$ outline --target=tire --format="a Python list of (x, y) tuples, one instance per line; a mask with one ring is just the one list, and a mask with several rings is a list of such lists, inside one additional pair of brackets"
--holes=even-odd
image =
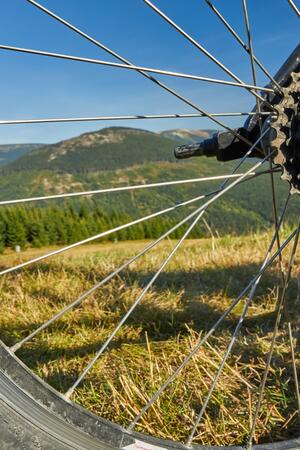
[[(35, 375), (2, 344), (0, 344), (0, 424), (1, 450), (37, 450), (65, 450), (69, 449), (88, 450), (113, 450), (117, 449), (142, 450), (186, 449), (186, 445), (153, 438), (135, 432), (130, 435), (121, 427), (92, 414), (72, 402), (68, 402), (57, 392)], [(300, 439), (283, 442), (253, 446), (258, 450), (300, 450)], [(225, 448), (197, 445), (192, 448), (204, 450)], [(233, 446), (230, 450), (243, 450), (241, 446)]]

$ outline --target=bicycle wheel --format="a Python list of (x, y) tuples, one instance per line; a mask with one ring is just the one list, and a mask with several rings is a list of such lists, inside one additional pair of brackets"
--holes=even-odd
[[(100, 188), (91, 176), (89, 187), (79, 182), (66, 191), (64, 182), (70, 180), (59, 163), (68, 165), (85, 138), (88, 143), (80, 163), (85, 171), (90, 170), (95, 138), (106, 144), (105, 151), (116, 150), (114, 146), (124, 139), (129, 146), (134, 132), (146, 150), (139, 162), (161, 163), (158, 149), (148, 156), (147, 132), (122, 128), (92, 133), (76, 141), (63, 141), (54, 157), (51, 146), (38, 146), (3, 169), (4, 186), (8, 185), (16, 172), (22, 188), (23, 169), (30, 170), (28, 156), (52, 164), (57, 173), (58, 191), (46, 193), (47, 175), (41, 170), (34, 196), (1, 199), (3, 231), (10, 246), (15, 242), (11, 236), (22, 233), (16, 214), (27, 224), (31, 222), (31, 244), (40, 242), (44, 202), (56, 202), (48, 216), (62, 222), (67, 212), (77, 218), (76, 230), (82, 238), (75, 240), (74, 223), (60, 239), (62, 246), (46, 252), (35, 250), (27, 257), (7, 251), (1, 256), (2, 308), (0, 351), (0, 442), (3, 449), (177, 449), (195, 448), (296, 449), (300, 447), (300, 399), (297, 368), (300, 356), (296, 340), (299, 334), (299, 286), (291, 271), (296, 267), (300, 222), (288, 218), (296, 212), (300, 183), (299, 147), (300, 111), (300, 45), (289, 55), (276, 75), (271, 75), (254, 51), (247, 7), (255, 5), (242, 0), (240, 6), (246, 37), (245, 41), (211, 1), (199, 2), (199, 14), (206, 5), (227, 30), (243, 49), (248, 60), (251, 82), (246, 83), (158, 7), (148, 0), (142, 5), (152, 11), (230, 77), (225, 80), (135, 65), (56, 13), (34, 0), (26, 0), (30, 9), (54, 21), (115, 58), (115, 62), (0, 44), (0, 50), (100, 66), (136, 73), (192, 109), (191, 113), (0, 120), (2, 126), (74, 122), (207, 118), (224, 131), (198, 143), (180, 145), (177, 132), (175, 156), (180, 159), (198, 156), (217, 157), (222, 169), (230, 167), (231, 173), (224, 175), (220, 172), (200, 177), (177, 179), (187, 165), (172, 162), (164, 167), (165, 181), (157, 177), (152, 167), (145, 180), (131, 184), (109, 182), (110, 171), (106, 177), (107, 184)], [(218, 214), (215, 203), (229, 192), (247, 192), (245, 209), (253, 191), (255, 196), (267, 186), (269, 190), (268, 203), (273, 208), (274, 232), (258, 236), (225, 239), (216, 246), (215, 231), (204, 215), (208, 211)], [(155, 76), (161, 76), (205, 82), (245, 91), (255, 106), (251, 112), (209, 113)], [(121, 203), (125, 193), (141, 193), (133, 203), (144, 215), (130, 218), (115, 214), (111, 227), (103, 228), (104, 213), (92, 232), (86, 227), (83, 203), (70, 207), (66, 203), (82, 197), (89, 203), (92, 196), (108, 195), (107, 209), (113, 201)], [(174, 212), (178, 214), (167, 228), (157, 228), (155, 240), (136, 245), (134, 233), (129, 247), (120, 257), (118, 241), (99, 254), (82, 261), (79, 246), (117, 235)], [(163, 198), (168, 201), (157, 209), (146, 210), (144, 193), (158, 188), (178, 190), (178, 202), (168, 193)], [(284, 27), (300, 16), (297, 4), (289, 0), (285, 4)], [(201, 221), (211, 240), (208, 244), (188, 241)], [(234, 129), (223, 122), (222, 116), (248, 116), (245, 124)], [(265, 78), (267, 85), (263, 87), (257, 85), (257, 69)], [(196, 185), (192, 197), (178, 188)], [(40, 206), (38, 212), (22, 206), (36, 203)], [(230, 210), (233, 215), (237, 224), (242, 211)], [(175, 261), (183, 244), (186, 248), (181, 260)], [(205, 182), (209, 187), (199, 193), (198, 188)], [(61, 258), (69, 250), (74, 259)], [(123, 167), (131, 169), (132, 164), (122, 160)], [(277, 198), (278, 186), (285, 195)], [(153, 135), (155, 146), (163, 145)], [(218, 167), (207, 162), (207, 170)], [(79, 184), (81, 191), (71, 190)], [(183, 218), (179, 211), (187, 211)]]

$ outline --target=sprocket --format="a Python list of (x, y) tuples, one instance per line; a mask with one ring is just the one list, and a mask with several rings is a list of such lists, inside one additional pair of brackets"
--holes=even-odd
[(257, 145), (252, 150), (249, 156), (257, 158), (266, 158), (271, 151), (273, 163), (282, 167), (282, 178), (290, 183), (290, 192), (300, 194), (300, 43), (290, 55), (274, 76), (272, 82), (266, 87), (273, 88), (273, 93), (260, 93), (264, 100), (256, 105), (242, 127), (234, 130), (218, 132), (211, 138), (198, 143), (181, 145), (175, 148), (175, 157), (180, 159), (198, 156), (216, 157), (220, 161), (228, 161), (244, 157), (252, 146), (251, 143), (259, 141)]
[(300, 194), (300, 73), (296, 72), (291, 72), (288, 85), (282, 88), (282, 97), (278, 104), (274, 107), (277, 114), (273, 116), (270, 121), (270, 126), (269, 143), (271, 150), (275, 150), (274, 163), (280, 165), (283, 171), (281, 178), (289, 182), (291, 189), (291, 193), (296, 193)]

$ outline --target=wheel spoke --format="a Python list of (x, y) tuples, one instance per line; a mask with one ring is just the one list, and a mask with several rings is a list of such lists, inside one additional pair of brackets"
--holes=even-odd
[[(159, 114), (141, 115), (143, 114), (135, 115), (111, 116), (74, 117), (62, 118), (55, 118), (33, 119), (22, 119), (4, 120), (0, 120), (0, 125), (9, 125), (32, 124), (54, 123), (77, 122), (107, 121), (122, 120), (126, 120), (167, 119), (190, 118), (195, 118), (206, 117), (206, 115), (200, 113), (198, 114)], [(268, 112), (260, 112), (262, 113), (254, 112), (223, 112), (219, 113), (209, 113), (213, 117), (228, 117), (251, 116), (257, 115), (259, 114), (263, 116), (268, 116), (271, 114)]]
[[(191, 179), (176, 180), (172, 181), (146, 184), (118, 187), (116, 188), (107, 188), (95, 190), (77, 192), (60, 194), (56, 194), (45, 196), (32, 197), (19, 199), (0, 201), (0, 205), (9, 205), (21, 203), (26, 203), (36, 201), (41, 201), (45, 200), (67, 198), (72, 197), (83, 196), (87, 196), (106, 193), (123, 192), (142, 189), (153, 188), (176, 185), (188, 184), (201, 182), (214, 181), (225, 179), (239, 178), (243, 174), (241, 173), (235, 174), (212, 176), (203, 177)], [(260, 173), (250, 172), (248, 176), (251, 177), (258, 175)]]
[[(238, 170), (248, 156), (250, 156), (253, 150), (257, 145), (257, 144), (261, 142), (264, 136), (269, 132), (269, 128), (268, 128), (262, 133), (261, 133), (259, 137), (256, 141), (249, 149), (236, 165), (235, 170)], [(229, 180), (227, 179), (222, 183), (221, 188), (222, 189), (225, 187)], [(271, 155), (270, 154), (266, 156), (263, 161), (268, 160), (269, 160)]]
[(0, 273), (2, 275), (9, 273), (27, 266), (32, 264), (46, 259), (52, 256), (54, 256), (79, 246), (93, 241), (109, 235), (113, 233), (148, 220), (154, 218), (172, 211), (183, 206), (190, 205), (190, 204), (202, 199), (206, 196), (205, 194), (193, 198), (189, 200), (176, 204), (170, 207), (156, 212), (135, 220), (102, 232), (93, 236), (61, 248), (57, 250), (50, 252), (49, 253), (24, 262), (10, 268), (2, 270)]
[(206, 82), (237, 87), (254, 90), (258, 90), (268, 92), (274, 92), (274, 89), (266, 87), (262, 87), (223, 80), (205, 77), (196, 75), (177, 72), (141, 66), (131, 65), (90, 58), (79, 57), (74, 55), (70, 55), (50, 52), (40, 50), (4, 45), (0, 45), (0, 49), (10, 51), (36, 55), (72, 61), (82, 62), (110, 67), (119, 68), (127, 70), (142, 71), (168, 76)]
[(288, 0), (289, 3), (300, 19), (300, 11), (296, 5), (293, 0)]
[[(234, 186), (237, 182), (245, 177), (245, 173), (236, 180), (228, 186), (226, 188), (221, 186), (221, 191), (216, 193), (212, 199), (208, 201), (197, 210), (198, 215), (191, 225), (188, 228), (184, 234), (178, 242), (155, 274), (144, 289), (139, 297), (135, 301), (114, 330), (94, 357), (86, 367), (72, 386), (68, 390), (65, 395), (68, 399), (80, 383), (102, 354), (106, 349), (114, 337), (127, 319), (131, 314), (155, 281), (161, 272), (172, 257), (176, 252), (182, 243), (186, 238), (202, 216), (210, 204)], [(260, 165), (264, 162), (262, 161), (257, 164)], [(262, 139), (262, 136), (259, 138)]]
[[(257, 78), (254, 60), (253, 45), (251, 33), (247, 7), (247, 0), (242, 0), (243, 11), (244, 15), (246, 32), (247, 33), (249, 53), (251, 66), (252, 76), (253, 82), (256, 86), (257, 82)], [(270, 174), (270, 178), (272, 198), (272, 205), (274, 222), (275, 232), (277, 235), (276, 240), (278, 249), (280, 246), (280, 239), (278, 231), (278, 222), (277, 203), (275, 187), (273, 171), (273, 163), (270, 157), (269, 162)], [(282, 255), (279, 255), (279, 265), (281, 274), (282, 282), (282, 286), (284, 283), (284, 271), (282, 261)], [(261, 107), (260, 100), (256, 98), (257, 111), (261, 114)], [(261, 132), (262, 130), (262, 122), (259, 116), (259, 126)]]
[[(83, 244), (90, 242), (131, 226), (164, 214), (165, 214), (178, 208), (192, 203), (205, 197), (205, 195), (202, 195), (186, 201), (143, 217), (119, 226), (102, 232), (93, 236), (77, 242), (49, 253), (19, 264), (13, 267), (1, 271), (0, 276), (14, 271), (45, 259), (49, 257), (54, 256)], [(229, 185), (216, 194), (213, 198), (208, 200), (201, 208), (204, 209), (210, 204), (217, 200), (221, 196), (223, 195), (241, 181), (263, 164), (271, 155), (268, 155), (235, 180)], [(246, 157), (249, 152), (249, 155), (269, 130), (267, 129), (257, 140), (242, 159), (242, 162)]]
[(260, 270), (248, 284), (217, 321), (213, 325), (203, 338), (199, 339), (198, 341), (182, 362), (172, 374), (155, 393), (130, 424), (127, 431), (131, 432), (139, 420), (174, 380), (181, 371), (197, 353), (203, 345), (235, 307), (255, 283), (257, 279), (261, 277), (272, 264), (297, 233), (300, 229), (296, 228), (290, 235), (276, 252), (269, 259), (267, 263)]
[[(137, 214), (137, 219), (133, 220), (132, 216), (126, 224), (119, 221), (115, 227), (115, 224), (110, 224), (113, 228), (105, 230), (100, 224), (96, 234), (61, 248), (59, 246), (44, 251), (49, 253), (41, 255), (42, 251), (36, 254), (41, 256), (34, 257), (34, 255), (18, 258), (13, 264), (18, 264), (9, 268), (8, 261), (0, 267), (0, 276), (8, 274), (32, 264), (37, 263), (77, 247), (98, 240), (112, 234), (135, 225), (142, 224), (144, 222), (178, 210), (182, 213), (180, 207), (187, 207), (187, 211), (183, 211), (184, 215), (178, 214), (178, 218), (174, 222), (176, 224), (173, 226), (152, 242), (142, 244), (137, 253), (131, 249), (129, 256), (123, 256), (122, 260), (116, 262), (110, 272), (104, 274), (102, 279), (96, 279), (95, 284), (89, 283), (87, 290), (82, 289), (82, 291), (79, 295), (78, 291), (72, 296), (70, 304), (67, 301), (61, 306), (57, 305), (45, 318), (41, 317), (35, 326), (38, 328), (25, 331), (22, 336), (12, 341), (15, 342), (10, 348), (5, 347), (14, 359), (14, 353), (25, 346), (31, 339), (34, 345), (39, 343), (36, 339), (38, 335), (43, 339), (47, 335), (43, 333), (42, 337), (39, 333), (49, 331), (49, 327), (65, 315), (83, 303), (89, 296), (96, 295), (95, 292), (127, 269), (131, 264), (140, 263), (140, 259), (176, 230), (181, 230), (178, 238), (172, 243), (170, 248), (161, 259), (150, 276), (140, 287), (138, 294), (130, 300), (130, 304), (112, 325), (111, 329), (107, 329), (103, 339), (102, 338), (92, 353), (86, 355), (87, 360), (78, 371), (68, 391), (67, 388), (62, 391), (66, 393), (61, 395), (61, 401), (65, 401), (65, 406), (75, 391), (84, 380), (85, 382), (82, 390), (85, 391), (87, 380), (85, 379), (89, 373), (88, 379), (93, 368), (93, 375), (97, 375), (96, 364), (102, 356), (110, 348), (113, 341), (125, 323), (131, 317), (140, 304), (146, 300), (158, 279), (166, 268), (167, 265), (178, 252), (190, 235), (196, 225), (203, 222), (212, 238), (212, 249), (214, 250), (214, 234), (209, 224), (205, 219), (205, 213), (212, 204), (216, 209), (218, 205), (214, 203), (230, 190), (254, 178), (270, 173), (272, 202), (273, 203), (274, 228), (273, 235), (266, 254), (263, 253), (258, 267), (246, 281), (246, 288), (244, 282), (237, 292), (239, 296), (231, 298), (227, 305), (223, 306), (217, 318), (212, 318), (212, 327), (198, 334), (194, 343), (189, 345), (173, 367), (167, 369), (157, 386), (155, 386), (154, 373), (151, 372), (152, 387), (154, 390), (144, 394), (139, 390), (140, 396), (138, 402), (127, 403), (125, 397), (121, 400), (122, 405), (128, 407), (131, 411), (130, 422), (126, 429), (121, 426), (120, 430), (121, 436), (117, 436), (116, 445), (120, 447), (126, 445), (124, 439), (128, 430), (127, 438), (134, 431), (135, 427), (142, 418), (142, 426), (146, 417), (143, 417), (174, 381), (180, 383), (180, 380), (177, 379), (179, 372), (190, 369), (186, 366), (195, 362), (192, 361), (202, 347), (210, 346), (209, 341), (212, 336), (218, 334), (215, 330), (220, 329), (224, 323), (234, 322), (233, 330), (231, 330), (223, 350), (217, 349), (217, 346), (211, 350), (218, 359), (215, 361), (212, 359), (207, 362), (208, 368), (202, 367), (210, 381), (203, 398), (200, 393), (200, 407), (196, 409), (189, 432), (190, 433), (185, 444), (177, 444), (185, 448), (191, 448), (194, 441), (202, 440), (202, 433), (195, 437), (199, 433), (199, 425), (207, 413), (208, 406), (212, 400), (215, 390), (223, 374), (225, 366), (248, 388), (248, 395), (251, 389), (255, 393), (255, 403), (249, 394), (250, 426), (239, 420), (238, 417), (231, 416), (231, 412), (228, 410), (231, 421), (244, 430), (243, 439), (247, 439), (245, 450), (253, 450), (253, 441), (256, 440), (256, 427), (259, 428), (262, 406), (266, 400), (264, 399), (266, 384), (269, 378), (273, 355), (278, 340), (279, 329), (281, 329), (281, 323), (286, 320), (291, 354), (288, 356), (288, 369), (291, 370), (291, 385), (293, 389), (295, 384), (296, 394), (295, 399), (292, 391), (291, 398), (293, 403), (297, 404), (300, 418), (300, 392), (299, 391), (298, 371), (296, 364), (295, 334), (298, 329), (297, 324), (293, 331), (291, 323), (286, 318), (284, 321), (284, 308), (288, 302), (285, 295), (290, 281), (300, 234), (300, 217), (297, 228), (292, 231), (283, 243), (280, 242), (279, 232), (286, 214), (291, 196), (289, 193), (279, 219), (277, 214), (277, 199), (273, 174), (283, 170), (272, 162), (272, 155), (276, 153), (275, 149), (265, 145), (264, 136), (271, 131), (268, 127), (276, 107), (272, 103), (272, 99), (285, 91), (271, 75), (255, 54), (255, 49), (253, 49), (253, 39), (247, 10), (247, 0), (241, 0), (244, 14), (246, 37), (243, 39), (213, 4), (214, 0), (204, 0), (250, 57), (252, 82), (246, 83), (235, 72), (236, 70), (230, 66), (227, 67), (221, 59), (220, 61), (213, 51), (211, 52), (201, 42), (195, 39), (155, 5), (155, 0), (143, 0), (148, 7), (157, 14), (182, 36), (228, 75), (223, 75), (226, 79), (212, 78), (190, 73), (175, 72), (176, 67), (173, 70), (164, 70), (164, 68), (143, 66), (132, 63), (88, 34), (76, 27), (58, 15), (38, 3), (36, 0), (24, 0), (39, 10), (118, 60), (117, 62), (108, 61), (113, 58), (107, 56), (109, 60), (62, 54), (28, 48), (0, 45), (0, 49), (12, 52), (42, 56), (64, 60), (134, 71), (151, 81), (152, 83), (182, 102), (187, 113), (171, 114), (163, 114), (164, 107), (159, 114), (127, 114), (127, 115), (111, 115), (88, 116), (88, 117), (67, 117), (68, 114), (57, 117), (59, 112), (51, 117), (46, 113), (36, 118), (27, 118), (0, 120), (0, 125), (46, 124), (49, 123), (101, 122), (100, 121), (124, 121), (124, 120), (192, 119), (192, 118), (209, 118), (219, 130), (222, 127), (243, 143), (244, 156), (237, 162), (231, 175), (199, 176), (197, 178), (177, 179), (176, 172), (173, 180), (167, 177), (161, 181), (156, 177), (152, 183), (150, 179), (145, 184), (137, 180), (128, 182), (128, 185), (114, 187), (114, 182), (103, 187), (102, 183), (95, 189), (72, 192), (72, 186), (67, 187), (64, 193), (58, 193), (59, 191), (53, 189), (49, 196), (45, 193), (42, 195), (34, 191), (32, 194), (19, 191), (18, 195), (24, 196), (25, 198), (14, 198), (10, 200), (0, 200), (0, 206), (18, 205), (49, 200), (86, 197), (85, 196), (131, 192), (150, 188), (149, 189), (165, 188), (169, 186), (187, 186), (191, 188), (186, 191), (192, 190), (192, 183), (217, 182), (216, 185), (212, 183), (214, 191), (208, 192), (208, 188), (200, 195), (198, 189), (194, 195), (198, 195), (190, 199), (190, 195), (182, 198), (188, 199), (184, 201), (179, 198), (171, 200), (159, 208), (164, 208), (152, 213), (150, 207), (148, 211)], [(254, 384), (248, 383), (236, 370), (228, 365), (228, 360), (238, 339), (241, 339), (241, 332), (246, 316), (251, 313), (253, 303), (262, 277), (271, 266), (274, 273), (273, 266), (279, 264), (282, 279), (282, 289), (276, 299), (276, 305), (274, 307), (274, 328), (272, 324), (270, 347), (266, 354), (265, 366), (262, 367), (257, 389)], [(208, 112), (190, 100), (154, 77), (154, 75), (163, 80), (162, 76), (205, 82), (245, 89), (256, 98), (256, 109), (250, 112)], [(253, 123), (256, 124), (253, 133), (245, 133), (245, 136), (250, 136), (251, 141), (253, 136), (260, 135), (254, 144), (241, 134), (244, 129), (234, 129), (222, 122), (221, 117), (254, 117)], [(213, 426), (210, 431), (215, 445), (230, 445), (235, 444), (230, 440), (234, 438), (233, 434), (224, 432), (224, 437), (218, 434), (218, 426)], [(59, 429), (56, 435), (55, 424), (48, 427), (43, 425), (42, 434), (46, 436), (53, 435), (55, 440), (60, 440), (64, 428)], [(271, 81), (265, 88), (257, 85), (257, 70), (259, 74), (259, 67)], [(284, 272), (282, 253), (289, 246), (292, 248), (289, 256), (287, 273)], [(47, 376), (57, 369), (55, 361), (52, 364), (50, 360), (50, 373), (46, 368), (40, 367), (40, 373), (51, 381), (52, 377)], [(257, 155), (258, 153), (253, 152), (254, 149), (259, 151), (259, 157), (264, 158), (258, 162), (258, 158), (253, 158), (253, 163), (246, 166), (247, 169), (239, 169), (249, 156)], [(36, 236), (44, 230), (37, 230), (30, 226), (30, 241), (33, 239), (35, 244)], [(300, 19), (300, 12), (296, 5), (297, 0), (287, 0)], [(287, 424), (292, 425), (292, 432), (294, 432), (294, 424), (291, 422), (297, 413), (297, 411), (290, 415), (284, 425), (287, 428)], [(129, 442), (134, 442), (133, 446), (139, 446), (140, 441), (137, 433), (132, 435), (133, 440), (130, 439)], [(126, 390), (127, 377), (120, 381), (128, 397), (131, 392), (131, 385), (129, 390)], [(4, 226), (9, 231), (10, 223), (15, 218), (8, 217), (8, 222), (4, 216)], [(6, 237), (5, 246), (8, 242), (10, 247), (14, 247), (12, 234)], [(180, 388), (175, 394), (185, 399), (188, 394)], [(16, 413), (23, 408), (21, 403), (11, 404)], [(155, 371), (155, 364), (148, 346), (150, 366)], [(29, 302), (21, 309), (25, 315), (31, 311)], [(164, 438), (170, 429), (163, 429), (163, 427), (159, 431), (159, 435)], [(24, 419), (24, 423), (30, 423), (32, 416), (30, 406), (28, 402), (30, 415)], [(7, 338), (12, 334), (12, 329), (9, 323), (7, 327)], [(235, 395), (236, 392), (228, 392), (235, 403), (238, 399)], [(222, 402), (220, 413), (226, 412), (227, 406)], [(112, 416), (117, 417), (116, 411), (113, 411), (114, 407), (119, 408), (120, 405), (112, 405)], [(9, 303), (8, 319), (12, 317), (13, 312)], [(147, 422), (147, 431), (151, 432), (152, 422)], [(91, 438), (91, 442), (94, 440), (95, 446), (97, 446), (98, 435)], [(26, 355), (29, 352), (27, 347), (23, 349), (22, 355)], [(251, 367), (251, 373), (255, 374), (255, 366)], [(10, 208), (4, 208), (4, 214), (10, 211)], [(33, 226), (34, 225), (35, 217), (30, 218)], [(156, 413), (161, 425), (163, 420)], [(228, 387), (238, 390), (234, 384)], [(260, 167), (267, 161), (269, 166)], [(134, 390), (129, 400), (133, 401)], [(32, 414), (38, 414), (38, 407)], [(3, 280), (5, 284), (11, 277)], [(266, 421), (266, 430), (270, 423)], [(220, 425), (225, 428), (225, 421)], [(41, 361), (35, 360), (39, 366)], [(144, 379), (136, 380), (144, 383)], [(89, 404), (93, 407), (94, 400)], [(177, 433), (179, 440), (182, 435)], [(54, 380), (54, 385), (57, 385), (57, 380)], [(104, 432), (104, 442), (107, 437)], [(71, 339), (69, 348), (74, 340)], [(137, 406), (142, 399), (141, 406)], [(207, 445), (213, 444), (212, 442), (207, 442)], [(238, 218), (232, 217), (235, 222)], [(87, 190), (90, 186), (83, 187)], [(15, 389), (19, 388), (18, 382)], [(193, 109), (189, 110), (186, 105)], [(27, 208), (24, 206), (26, 215)], [(145, 192), (141, 191), (140, 196)], [(231, 213), (238, 214), (238, 211)], [(70, 233), (75, 236), (77, 233)], [(33, 258), (27, 261), (24, 259)], [(81, 431), (84, 431), (85, 424)], [(95, 331), (97, 335), (97, 325)], [(31, 402), (37, 400), (33, 398)], [(42, 419), (47, 421), (47, 417)], [(13, 440), (18, 440), (15, 436)], [(47, 357), (44, 362), (47, 363)], [(172, 395), (169, 400), (172, 401)]]
[[(94, 285), (94, 286), (79, 297), (74, 301), (66, 306), (30, 334), (20, 341), (13, 345), (10, 349), (12, 352), (16, 352), (22, 346), (40, 332), (42, 331), (63, 315), (80, 304), (89, 296), (95, 291), (110, 280), (119, 273), (158, 244), (160, 242), (167, 237), (173, 232), (192, 218), (198, 213), (198, 209), (197, 209), (170, 229), (157, 239), (153, 242), (146, 246), (143, 250), (120, 266), (119, 268), (112, 272), (106, 277), (102, 280)], [(202, 219), (209, 230), (213, 237), (212, 231), (204, 217)], [(207, 194), (207, 196), (214, 195), (220, 190), (221, 186), (218, 190)], [(260, 173), (264, 174), (265, 172)]]
[[(198, 49), (203, 53), (223, 70), (230, 76), (238, 82), (241, 86), (244, 85), (244, 82), (215, 57), (205, 48), (198, 42), (187, 33), (172, 20), (156, 6), (148, 0), (142, 0), (153, 10), (168, 23), (182, 35)], [(251, 94), (265, 102), (272, 110), (273, 106), (268, 103), (257, 93), (250, 88), (247, 88)]]
[[(210, 203), (232, 187), (237, 181), (242, 180), (246, 177), (247, 173), (239, 176), (238, 180), (237, 180), (225, 189), (222, 183), (221, 187), (224, 191), (216, 191), (215, 195), (212, 200), (210, 200), (203, 205), (174, 227), (162, 236), (156, 241), (148, 246), (141, 252), (97, 284), (73, 302), (64, 308), (26, 337), (11, 348), (12, 351), (17, 351), (23, 344), (31, 339), (39, 332), (43, 330), (47, 327), (54, 321), (60, 317), (72, 308), (78, 305), (89, 295), (134, 261), (159, 242), (173, 231), (195, 215), (199, 214), (192, 225), (188, 228), (187, 235), (200, 218), (207, 208)], [(52, 254), (48, 254), (25, 263), (22, 265), (35, 262), (41, 258), (44, 258)], [(73, 392), (75, 388), (84, 377), (86, 375), (83, 375), (75, 386), (70, 390), (68, 395), (71, 395), (71, 391)], [(88, 371), (96, 361), (100, 355), (104, 351), (104, 347), (99, 355), (84, 373)], [(239, 162), (233, 172), (234, 173), (240, 165), (241, 163)], [(177, 249), (185, 237), (184, 237), (175, 248)], [(105, 349), (109, 343), (116, 333), (110, 339), (106, 344)], [(151, 284), (152, 285), (158, 275), (156, 275)], [(6, 269), (8, 270), (1, 272), (6, 273), (12, 269)], [(20, 268), (20, 265), (13, 268), (13, 269)], [(260, 165), (264, 162), (262, 161), (257, 164)], [(245, 155), (242, 161), (247, 157)], [(247, 172), (251, 173), (251, 169)], [(79, 243), (74, 244), (79, 246)], [(128, 316), (126, 315), (125, 321)], [(69, 249), (72, 246), (68, 246)], [(64, 249), (60, 249), (61, 252)], [(122, 322), (121, 326), (125, 322)], [(147, 290), (151, 287), (149, 286)], [(140, 299), (138, 303), (142, 300)]]
[(96, 284), (90, 289), (83, 294), (74, 301), (66, 306), (35, 330), (23, 339), (15, 344), (9, 349), (13, 352), (16, 352), (22, 346), (40, 332), (46, 328), (63, 315), (80, 304), (89, 296), (95, 291), (109, 281), (114, 277), (150, 250), (176, 230), (190, 220), (197, 214), (198, 214), (198, 210), (196, 210), (190, 214), (175, 225), (157, 239), (143, 248), (139, 253), (131, 258), (114, 271), (112, 272), (106, 277)]
[[(275, 231), (275, 233), (278, 228), (278, 218), (277, 205), (277, 201), (275, 187), (274, 175), (273, 168), (273, 163), (271, 159), (269, 161), (269, 168), (271, 188), (272, 198), (272, 208), (274, 223)], [(282, 258), (281, 254), (279, 257), (279, 270), (281, 277), (281, 281), (282, 287), (284, 286), (284, 282), (285, 276)], [(278, 231), (277, 233), (276, 241), (277, 243), (277, 248), (281, 247), (280, 246), (280, 237)]]
[[(138, 74), (139, 73), (164, 90), (170, 93), (170, 94), (178, 99), (215, 123), (230, 132), (234, 136), (241, 141), (248, 145), (252, 144), (246, 139), (230, 127), (209, 113), (181, 94), (155, 78), (151, 75), (146, 72), (138, 70)], [(34, 0), (25, 0), (50, 16), (97, 46), (119, 60), (132, 67), (132, 63), (126, 59), (87, 34), (83, 32), (62, 18), (38, 3)]]
[[(250, 53), (250, 49), (245, 43), (243, 40), (228, 22), (216, 7), (214, 6), (210, 0), (204, 0), (207, 4), (217, 16), (239, 43), (247, 52), (248, 53)], [(265, 74), (273, 83), (279, 91), (281, 91), (281, 87), (277, 82), (271, 75), (264, 66), (254, 54), (253, 53), (253, 57), (255, 61), (255, 62)]]
[(278, 331), (281, 320), (285, 299), (286, 292), (290, 279), (294, 262), (299, 239), (300, 225), (300, 220), (299, 222), (297, 230), (288, 265), (287, 273), (285, 277), (284, 284), (278, 303), (276, 317), (272, 337), (270, 348), (268, 353), (264, 372), (262, 381), (259, 388), (258, 396), (258, 400), (256, 406), (251, 428), (247, 444), (247, 449), (250, 450), (252, 449), (252, 444), (256, 426), (265, 390), (265, 388), (274, 350)]
[[(257, 85), (257, 79), (255, 66), (254, 59), (253, 49), (252, 36), (251, 36), (249, 20), (247, 6), (246, 0), (242, 0), (243, 9), (245, 22), (245, 26), (248, 40), (249, 54), (251, 66), (252, 77), (254, 85)], [(260, 112), (260, 100), (256, 98), (256, 101), (258, 112)]]
[(198, 211), (198, 215), (192, 223), (187, 229), (183, 235), (178, 241), (175, 246), (164, 261), (155, 274), (148, 283), (126, 313), (118, 324), (91, 361), (88, 364), (73, 384), (68, 390), (65, 395), (69, 399), (76, 388), (81, 382), (85, 377), (90, 370), (106, 349), (115, 336), (118, 332), (122, 326), (138, 305), (142, 300), (151, 287), (162, 271), (166, 266), (170, 260), (174, 255), (203, 215), (205, 211), (203, 210)]
[(289, 339), (290, 343), (292, 360), (293, 372), (295, 386), (296, 398), (297, 398), (298, 412), (300, 415), (300, 397), (299, 384), (297, 370), (295, 354), (294, 347), (294, 341), (292, 329), (291, 322), (288, 322), (288, 327)]
[[(143, 255), (149, 250), (151, 249), (170, 234), (197, 214), (201, 208), (200, 208), (189, 215), (165, 233), (155, 241), (147, 246), (140, 252), (132, 258), (126, 262), (98, 283), (95, 284), (91, 289), (87, 291), (72, 303), (66, 306), (26, 337), (11, 347), (11, 351), (15, 352), (24, 344), (33, 338), (38, 333), (46, 328), (56, 320), (64, 314), (73, 308), (77, 306), (86, 298), (90, 295), (96, 290), (111, 279), (116, 275), (127, 267), (133, 262)], [(245, 161), (247, 154), (238, 163), (235, 167), (231, 174), (227, 175), (227, 181), (233, 176), (237, 176), (241, 177), (241, 174), (237, 174), (235, 173), (238, 169), (240, 167), (241, 163)], [(216, 191), (206, 194), (206, 196), (215, 195), (224, 188), (225, 184), (223, 182)], [(256, 173), (250, 177), (261, 175), (266, 173), (262, 172), (260, 173)], [(207, 224), (205, 225), (210, 229), (207, 223), (203, 217), (203, 221)], [(245, 179), (239, 182), (247, 181)]]
[[(247, 313), (256, 291), (256, 289), (261, 279), (261, 276), (256, 279), (256, 280), (251, 289), (247, 300), (245, 303), (244, 307), (226, 351), (224, 355), (218, 370), (214, 378), (208, 393), (204, 401), (200, 411), (194, 423), (194, 425), (190, 434), (187, 441), (187, 445), (190, 446), (194, 437), (196, 431), (203, 416), (220, 377), (227, 360), (235, 343), (240, 331), (243, 324), (244, 319)], [(270, 258), (272, 250), (276, 241), (278, 232), (281, 226), (287, 210), (288, 203), (290, 198), (290, 194), (288, 194), (278, 225), (277, 229), (275, 231), (264, 260), (262, 264), (261, 269), (263, 269), (267, 263)]]

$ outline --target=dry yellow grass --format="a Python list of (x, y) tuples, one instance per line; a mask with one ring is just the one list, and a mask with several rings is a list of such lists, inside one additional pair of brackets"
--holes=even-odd
[[(98, 361), (75, 393), (74, 400), (106, 418), (127, 425), (149, 398), (178, 365), (200, 336), (205, 333), (257, 271), (262, 261), (270, 238), (269, 233), (241, 238), (224, 237), (216, 240), (214, 251), (209, 239), (186, 241), (117, 335), (110, 347)], [(175, 244), (175, 241), (166, 241), (90, 296), (81, 305), (58, 320), (18, 351), (18, 356), (51, 385), (63, 392), (70, 386), (116, 325)], [(1, 337), (8, 346), (16, 342), (77, 297), (144, 246), (145, 242), (120, 243), (80, 247), (64, 256), (57, 257), (21, 272), (8, 275), (1, 280)], [(264, 275), (251, 305), (241, 332), (197, 432), (194, 442), (221, 445), (245, 442), (251, 425), (250, 405), (255, 405), (258, 389), (264, 369), (264, 363), (271, 339), (280, 278), (275, 266)], [(174, 382), (142, 419), (137, 429), (147, 433), (182, 441), (186, 439), (210, 386), (243, 306), (243, 300)], [(297, 406), (293, 378), (291, 355), (286, 327), (282, 326), (278, 337), (271, 369), (255, 436), (257, 443), (295, 436), (299, 429), (299, 416), (295, 413)], [(287, 294), (287, 306), (285, 320), (292, 320), (295, 330), (297, 326), (294, 313), (297, 296), (296, 276), (298, 260)], [(0, 257), (0, 266), (4, 267), (46, 252), (47, 249), (27, 250), (21, 256), (8, 252)], [(296, 359), (300, 362), (299, 348), (296, 348)], [(287, 260), (289, 250), (283, 256)]]

